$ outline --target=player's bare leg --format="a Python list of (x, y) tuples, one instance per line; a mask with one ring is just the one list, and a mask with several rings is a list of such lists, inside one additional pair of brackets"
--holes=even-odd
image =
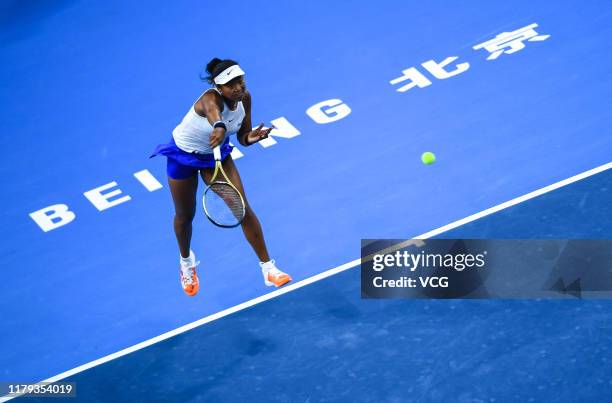
[(198, 184), (198, 178), (194, 175), (193, 177), (179, 180), (168, 178), (168, 181), (175, 207), (175, 215), (173, 221), (174, 230), (178, 243), (181, 257), (180, 262), (181, 273), (180, 274), (180, 279), (183, 289), (187, 295), (193, 296), (199, 291), (199, 282), (196, 271), (197, 262), (193, 253), (190, 249), (190, 245), (192, 236), (192, 222), (194, 218), (196, 210), (196, 195)]
[[(244, 219), (241, 224), (242, 228), (244, 234), (260, 261), (260, 265), (264, 274), (264, 281), (269, 285), (281, 286), (292, 280), (291, 277), (278, 269), (275, 265), (275, 261), (270, 259), (266, 245), (262, 228), (260, 222), (250, 206), (239, 174), (231, 156), (228, 156), (223, 162), (223, 168), (229, 179), (233, 183), (244, 198), (246, 210)], [(200, 171), (205, 184), (209, 184), (214, 172), (214, 169), (205, 169)]]

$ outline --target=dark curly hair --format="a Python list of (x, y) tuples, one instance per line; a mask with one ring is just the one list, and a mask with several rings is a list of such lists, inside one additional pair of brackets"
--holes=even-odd
[(218, 58), (213, 58), (206, 66), (205, 71), (208, 75), (204, 77), (200, 76), (202, 80), (214, 85), (214, 78), (226, 69), (231, 66), (239, 64), (236, 61), (228, 59), (222, 60)]

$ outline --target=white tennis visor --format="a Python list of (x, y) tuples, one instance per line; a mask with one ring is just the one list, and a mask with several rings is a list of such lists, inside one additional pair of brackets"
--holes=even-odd
[(223, 71), (214, 78), (214, 83), (220, 85), (225, 84), (235, 78), (240, 76), (245, 75), (245, 72), (241, 69), (239, 65), (232, 65)]

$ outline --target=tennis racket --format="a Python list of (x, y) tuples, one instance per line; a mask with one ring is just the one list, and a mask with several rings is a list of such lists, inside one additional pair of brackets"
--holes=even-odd
[(203, 205), (206, 216), (214, 225), (225, 228), (231, 228), (240, 225), (244, 218), (246, 213), (246, 208), (244, 200), (241, 194), (236, 187), (228, 178), (222, 167), (220, 146), (215, 146), (213, 151), (215, 162), (215, 167), (213, 175), (209, 184), (204, 193), (203, 200)]

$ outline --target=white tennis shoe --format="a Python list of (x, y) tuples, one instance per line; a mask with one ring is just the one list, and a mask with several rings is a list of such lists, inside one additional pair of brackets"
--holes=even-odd
[(189, 296), (195, 296), (199, 290), (199, 280), (197, 275), (196, 268), (201, 262), (195, 260), (195, 256), (191, 250), (190, 255), (188, 259), (180, 259), (180, 281), (183, 289), (185, 293)]
[(283, 272), (277, 268), (275, 264), (275, 260), (271, 260), (267, 262), (260, 262), (262, 273), (266, 286), (271, 286), (280, 287), (293, 280), (288, 274)]

